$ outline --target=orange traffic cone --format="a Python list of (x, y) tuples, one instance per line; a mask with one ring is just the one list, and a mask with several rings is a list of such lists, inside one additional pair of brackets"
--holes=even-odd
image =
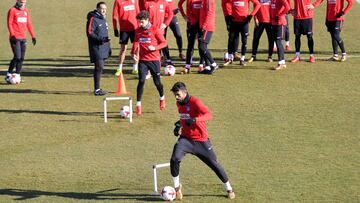
[(120, 73), (119, 77), (118, 75), (118, 84), (116, 92), (117, 95), (124, 94), (128, 94), (128, 92), (126, 90), (125, 82), (123, 77), (123, 73)]

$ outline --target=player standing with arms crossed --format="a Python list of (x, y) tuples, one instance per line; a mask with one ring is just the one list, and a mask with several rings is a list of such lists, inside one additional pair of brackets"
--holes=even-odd
[[(327, 1), (326, 24), (328, 32), (330, 33), (332, 41), (333, 52), (333, 56), (328, 60), (333, 61), (337, 61), (339, 60), (338, 55), (338, 46), (340, 47), (342, 54), (342, 56), (340, 60), (342, 62), (346, 60), (346, 52), (343, 40), (340, 36), (340, 32), (341, 32), (344, 20), (344, 16), (349, 10), (352, 6), (353, 2), (353, 0), (327, 0)], [(318, 6), (324, 1), (322, 0), (317, 0), (312, 6), (312, 4), (308, 6), (308, 9), (313, 9)], [(345, 8), (345, 1), (347, 2), (347, 6)]]
[[(136, 18), (137, 13), (139, 13), (139, 5), (137, 0), (115, 0), (114, 4), (112, 17), (114, 33), (115, 37), (119, 37), (120, 48), (119, 61), (119, 66), (115, 74), (117, 77), (121, 74), (126, 53), (127, 46), (129, 39), (133, 44), (135, 34), (135, 30), (138, 26)], [(138, 71), (138, 62), (134, 61), (132, 73), (137, 75)], [(118, 26), (119, 25), (120, 32), (119, 34)]]
[(272, 38), (271, 26), (270, 15), (270, 10), (271, 0), (260, 0), (261, 7), (260, 8), (254, 17), (255, 24), (254, 31), (254, 35), (252, 45), (252, 57), (247, 61), (250, 63), (256, 60), (256, 56), (261, 36), (265, 28), (268, 40), (268, 57), (267, 61), (272, 63), (272, 56), (273, 52), (272, 43), (273, 45), (274, 41)]
[(232, 188), (227, 175), (225, 171), (218, 161), (211, 142), (209, 140), (206, 126), (206, 122), (212, 119), (212, 114), (204, 104), (198, 99), (193, 96), (190, 96), (184, 83), (178, 82), (173, 85), (171, 91), (173, 92), (177, 102), (176, 103), (180, 116), (180, 120), (175, 123), (174, 135), (177, 136), (181, 135), (174, 146), (170, 162), (170, 168), (173, 179), (176, 192), (176, 199), (179, 200), (183, 199), (182, 188), (179, 177), (180, 163), (186, 154), (193, 154), (210, 167), (216, 174), (223, 183), (229, 199), (235, 199), (235, 194)]
[(307, 7), (311, 4), (311, 0), (294, 0), (294, 9), (290, 12), (293, 14), (294, 18), (294, 23), (295, 45), (295, 51), (296, 56), (290, 61), (293, 63), (299, 62), (301, 60), (300, 56), (301, 40), (301, 35), (305, 35), (307, 36), (309, 52), (310, 54), (309, 62), (313, 63), (315, 62), (314, 51), (313, 29), (313, 22), (314, 14), (313, 10), (309, 10)]
[[(228, 65), (232, 63), (234, 59), (234, 55), (236, 51), (236, 43), (239, 37), (239, 32), (241, 36), (242, 47), (241, 45), (241, 52), (240, 65), (244, 66), (246, 65), (245, 60), (245, 55), (247, 47), (247, 38), (249, 34), (249, 23), (253, 17), (257, 12), (260, 9), (261, 5), (258, 0), (232, 0), (232, 8), (231, 17), (230, 32), (228, 42), (228, 48), (229, 58), (224, 66)], [(254, 7), (251, 13), (249, 15), (249, 1), (253, 2)]]
[[(163, 31), (154, 26), (150, 23), (149, 16), (149, 12), (142, 10), (136, 17), (139, 22), (140, 27), (135, 30), (135, 39), (132, 51), (132, 55), (135, 60), (139, 60), (139, 70), (138, 74), (139, 78), (137, 89), (137, 94), (136, 113), (139, 117), (142, 113), (142, 108), (141, 101), (147, 74), (149, 70), (153, 78), (154, 83), (159, 93), (160, 99), (160, 110), (163, 110), (165, 107), (165, 98), (162, 84), (160, 78), (160, 50), (166, 46), (167, 44), (163, 34)], [(139, 59), (136, 57), (139, 56)]]
[(36, 43), (36, 38), (35, 33), (33, 29), (32, 23), (29, 11), (26, 7), (27, 0), (17, 0), (15, 6), (9, 9), (7, 17), (7, 23), (9, 34), (9, 39), (12, 51), (14, 56), (10, 63), (5, 79), (6, 83), (10, 83), (10, 78), (13, 73), (14, 68), (16, 68), (16, 74), (20, 75), (25, 55), (27, 43), (26, 37), (26, 33), (28, 30), (32, 38), (32, 42), (35, 47)]
[(284, 36), (284, 32), (286, 23), (286, 19), (285, 17), (286, 13), (290, 10), (290, 6), (287, 0), (271, 0), (271, 10), (270, 14), (271, 18), (272, 30), (273, 37), (272, 37), (275, 42), (277, 47), (278, 57), (278, 65), (273, 69), (276, 70), (280, 70), (286, 68), (285, 60), (284, 55), (284, 48), (282, 44), (282, 40)]

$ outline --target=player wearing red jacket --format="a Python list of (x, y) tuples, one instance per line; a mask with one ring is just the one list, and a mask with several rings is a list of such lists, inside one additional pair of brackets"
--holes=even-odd
[[(257, 0), (231, 0), (232, 4), (231, 18), (230, 31), (228, 42), (228, 46), (229, 60), (223, 65), (228, 65), (232, 63), (234, 59), (234, 55), (236, 50), (236, 42), (239, 38), (239, 34), (241, 34), (241, 43), (242, 41), (241, 52), (240, 65), (246, 65), (245, 60), (245, 55), (247, 47), (247, 38), (249, 34), (249, 23), (254, 15), (257, 13), (261, 6), (260, 2)], [(249, 8), (249, 2), (251, 1), (253, 5), (253, 9), (250, 13)]]
[(208, 49), (208, 45), (210, 42), (213, 33), (215, 29), (215, 25), (216, 5), (215, 0), (203, 0), (202, 3), (200, 11), (199, 20), (199, 25), (200, 29), (198, 37), (198, 44), (200, 55), (204, 60), (206, 66), (204, 70), (199, 73), (204, 74), (212, 74), (217, 68), (218, 70), (218, 66), (211, 54), (210, 50)]
[(12, 50), (14, 56), (10, 63), (5, 79), (6, 83), (10, 83), (9, 79), (15, 67), (16, 69), (16, 74), (20, 75), (25, 55), (27, 41), (26, 40), (26, 33), (28, 30), (32, 38), (33, 45), (37, 44), (36, 43), (36, 38), (35, 33), (33, 29), (32, 23), (29, 11), (26, 7), (26, 0), (17, 0), (15, 6), (9, 9), (7, 17), (7, 23), (9, 34), (9, 39)]
[[(328, 32), (330, 33), (332, 40), (333, 53), (333, 57), (330, 58), (331, 61), (338, 61), (338, 46), (339, 46), (342, 52), (342, 56), (340, 60), (342, 61), (342, 62), (346, 60), (346, 52), (345, 48), (344, 43), (340, 36), (340, 32), (341, 32), (344, 19), (344, 16), (349, 10), (352, 6), (353, 2), (353, 0), (327, 0), (327, 1), (326, 24)], [(317, 0), (314, 4), (309, 6), (308, 9), (313, 9), (319, 5), (324, 1), (322, 0)], [(347, 2), (347, 6), (345, 8), (345, 1)]]
[[(158, 28), (152, 25), (149, 20), (149, 12), (143, 10), (136, 17), (139, 22), (140, 27), (135, 30), (135, 40), (133, 45), (132, 54), (135, 60), (139, 60), (139, 73), (138, 71), (139, 80), (137, 88), (137, 96), (136, 111), (137, 115), (142, 115), (141, 100), (142, 96), (147, 73), (149, 70), (153, 78), (154, 83), (159, 93), (160, 97), (160, 110), (163, 110), (165, 107), (165, 98), (162, 84), (160, 78), (160, 50), (166, 46), (167, 44), (162, 31)], [(139, 58), (137, 59), (137, 55)]]
[[(137, 19), (136, 21), (136, 16), (139, 11), (139, 5), (137, 0), (115, 0), (113, 10), (112, 18), (114, 31), (114, 35), (119, 38), (120, 47), (119, 62), (119, 66), (115, 74), (118, 77), (122, 71), (123, 65), (125, 58), (125, 54), (129, 40), (129, 38), (132, 44), (134, 40), (135, 30), (138, 26)], [(138, 63), (134, 60), (133, 69), (133, 74), (137, 74), (138, 70)], [(119, 32), (120, 28), (120, 34)], [(118, 28), (119, 25), (119, 29)]]
[[(187, 35), (188, 43), (186, 55), (186, 63), (185, 67), (182, 71), (182, 74), (186, 74), (190, 73), (190, 69), (192, 61), (192, 57), (194, 49), (195, 42), (198, 35), (200, 29), (199, 24), (200, 15), (200, 11), (202, 4), (202, 0), (179, 0), (178, 7), (180, 12), (187, 24), (187, 31), (186, 29)], [(200, 56), (199, 70), (201, 71), (203, 68), (203, 58)], [(184, 12), (183, 5), (185, 1), (186, 1), (186, 12)]]
[[(221, 5), (225, 21), (227, 30), (228, 32), (228, 36), (230, 33), (230, 25), (232, 21), (231, 12), (232, 14), (232, 0), (221, 0)], [(226, 52), (223, 58), (226, 63), (229, 59), (229, 54), (230, 53)], [(235, 44), (236, 50), (238, 50), (239, 41), (238, 40), (234, 42)], [(240, 60), (240, 55), (237, 51), (235, 54), (235, 58), (239, 58)]]
[(273, 69), (275, 70), (279, 70), (285, 68), (286, 68), (284, 54), (284, 48), (282, 44), (282, 40), (284, 36), (284, 33), (286, 22), (287, 24), (285, 15), (290, 11), (290, 6), (287, 0), (271, 0), (271, 7), (270, 14), (272, 27), (272, 31), (273, 37), (272, 37), (276, 44), (278, 53), (278, 65)]
[(149, 12), (150, 18), (150, 23), (155, 27), (163, 30), (167, 27), (168, 27), (172, 19), (174, 14), (173, 13), (165, 0), (143, 0), (142, 6), (140, 6), (141, 10), (145, 10)]
[[(148, 0), (144, 1), (142, 6), (139, 7), (149, 12), (150, 16), (150, 21), (152, 25), (153, 26), (159, 29), (161, 29), (164, 34), (165, 32), (165, 28), (168, 27), (170, 23), (173, 18), (174, 14), (170, 7), (166, 1), (167, 0)], [(169, 50), (167, 49), (163, 49), (163, 54), (166, 60), (166, 65), (171, 64), (172, 64)]]
[(307, 7), (311, 4), (311, 0), (294, 0), (294, 8), (291, 12), (294, 17), (294, 24), (295, 44), (296, 56), (290, 61), (294, 63), (301, 61), (300, 60), (301, 35), (306, 35), (308, 40), (308, 46), (310, 55), (309, 62), (313, 63), (315, 62), (314, 51), (313, 29), (313, 19), (314, 15), (313, 10), (309, 10)]
[(267, 61), (272, 63), (272, 56), (273, 52), (272, 45), (273, 42), (271, 30), (270, 14), (270, 10), (271, 0), (260, 0), (261, 7), (260, 8), (254, 17), (255, 24), (254, 29), (254, 35), (252, 45), (252, 57), (247, 61), (251, 63), (256, 60), (256, 56), (261, 36), (265, 28), (268, 40), (268, 57)]
[(196, 156), (210, 167), (224, 184), (229, 199), (234, 199), (235, 195), (225, 171), (218, 161), (212, 145), (208, 137), (208, 133), (206, 127), (206, 122), (212, 119), (212, 114), (204, 104), (198, 99), (193, 96), (190, 96), (184, 83), (178, 82), (173, 85), (172, 90), (177, 101), (176, 103), (180, 117), (180, 120), (175, 123), (174, 136), (180, 136), (173, 149), (170, 164), (171, 175), (172, 175), (176, 192), (176, 199), (179, 200), (183, 199), (182, 188), (179, 178), (180, 163), (186, 154), (192, 154)]
[[(184, 60), (186, 59), (184, 54), (183, 53), (183, 42), (180, 28), (178, 20), (176, 15), (179, 11), (178, 6), (177, 8), (176, 0), (166, 0), (166, 1), (168, 4), (170, 9), (173, 13), (173, 17), (170, 22), (169, 27), (171, 30), (176, 40), (177, 45), (179, 54), (179, 58), (182, 60)], [(167, 28), (165, 28), (165, 37), (166, 39), (167, 32)], [(168, 50), (166, 51), (165, 49), (165, 53), (169, 53), (169, 51)], [(167, 45), (166, 49), (168, 49)]]

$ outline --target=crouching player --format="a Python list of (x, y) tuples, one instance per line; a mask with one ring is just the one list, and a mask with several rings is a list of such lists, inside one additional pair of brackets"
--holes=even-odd
[(198, 99), (192, 96), (190, 96), (184, 83), (178, 82), (173, 85), (171, 91), (173, 92), (177, 102), (178, 111), (180, 115), (180, 120), (175, 123), (174, 136), (180, 136), (178, 140), (174, 146), (170, 162), (170, 168), (173, 179), (176, 192), (176, 199), (181, 200), (183, 196), (182, 191), (182, 186), (180, 183), (179, 177), (180, 163), (186, 154), (192, 154), (196, 156), (213, 170), (223, 183), (229, 199), (235, 199), (235, 194), (232, 188), (228, 177), (223, 168), (217, 160), (217, 158), (211, 142), (208, 137), (208, 133), (206, 127), (206, 122), (212, 119), (212, 114), (204, 104)]
[[(163, 110), (165, 107), (165, 98), (163, 90), (163, 86), (160, 79), (160, 50), (168, 45), (163, 35), (163, 31), (162, 31), (155, 27), (153, 27), (149, 20), (149, 11), (142, 11), (135, 17), (139, 22), (140, 27), (135, 30), (135, 38), (133, 47), (132, 51), (132, 55), (135, 61), (139, 61), (139, 69), (138, 73), (139, 79), (137, 89), (137, 93), (136, 114), (140, 116), (142, 114), (141, 103), (141, 99), (143, 92), (145, 81), (149, 70), (153, 78), (154, 83), (159, 93), (160, 97), (160, 110)], [(139, 56), (139, 58), (136, 57)]]

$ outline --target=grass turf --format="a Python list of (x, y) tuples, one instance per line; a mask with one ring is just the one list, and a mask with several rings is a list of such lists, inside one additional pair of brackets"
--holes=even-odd
[[(24, 83), (18, 86), (10, 86), (1, 82), (0, 123), (3, 128), (0, 141), (0, 202), (23, 200), (27, 202), (53, 202), (106, 201), (137, 202), (159, 201), (158, 196), (152, 196), (152, 164), (168, 161), (176, 138), (172, 135), (173, 123), (178, 119), (174, 100), (168, 90), (175, 81), (181, 80), (188, 84), (190, 93), (200, 98), (213, 112), (214, 118), (208, 125), (211, 138), (219, 160), (227, 172), (237, 195), (236, 202), (360, 202), (359, 151), (360, 86), (359, 69), (359, 31), (355, 29), (360, 12), (358, 3), (349, 11), (342, 36), (346, 44), (349, 60), (344, 63), (332, 63), (320, 60), (313, 64), (305, 62), (289, 64), (286, 70), (278, 72), (269, 70), (276, 63), (255, 62), (243, 68), (233, 66), (220, 69), (213, 77), (194, 74), (184, 76), (162, 77), (167, 97), (167, 107), (162, 113), (158, 109), (158, 96), (151, 80), (146, 83), (143, 101), (144, 115), (140, 118), (135, 118), (133, 124), (118, 118), (121, 102), (109, 103), (110, 116), (109, 123), (104, 125), (102, 115), (102, 98), (92, 96), (92, 68), (88, 64), (85, 33), (85, 15), (96, 2), (66, 0), (48, 3), (39, 0), (29, 2), (39, 43), (36, 47), (29, 46), (23, 73)], [(187, 156), (181, 166), (181, 180), (184, 187), (184, 202), (227, 202), (222, 186), (214, 173), (193, 156)], [(323, 25), (324, 9), (324, 4), (316, 12), (315, 48), (318, 58), (331, 57), (330, 38)], [(218, 7), (217, 30), (210, 46), (216, 59), (220, 59), (225, 48), (226, 36), (220, 9)], [(115, 56), (108, 61), (102, 81), (103, 89), (115, 91), (116, 81), (113, 75), (117, 63)], [(7, 43), (1, 43), (0, 69), (4, 74), (11, 54)], [(125, 74), (126, 84), (131, 97), (135, 97), (137, 80), (131, 75)], [(169, 169), (163, 169), (159, 171), (160, 186), (172, 185)], [(0, 1), (1, 17), (5, 23), (6, 11), (14, 1)], [(0, 28), (2, 41), (7, 42), (6, 25)], [(118, 52), (118, 45), (113, 37), (114, 53)], [(264, 36), (260, 48), (264, 49), (266, 45)], [(306, 39), (303, 37), (303, 50), (306, 50)], [(266, 59), (263, 50), (258, 58)], [(286, 55), (287, 60), (293, 57), (291, 53)], [(250, 36), (248, 47), (252, 47)], [(112, 1), (106, 1), (111, 8)], [(174, 39), (170, 43), (174, 48)]]

